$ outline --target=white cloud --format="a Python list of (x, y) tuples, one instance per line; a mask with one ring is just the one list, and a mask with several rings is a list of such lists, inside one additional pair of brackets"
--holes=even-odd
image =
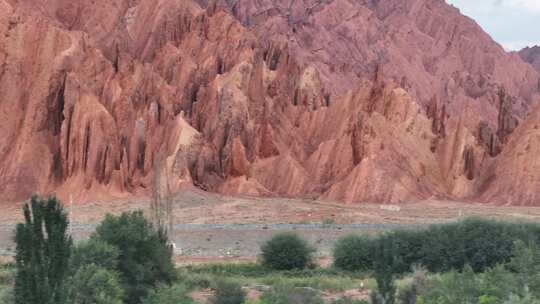
[(540, 0), (447, 0), (447, 2), (459, 7), (462, 13), (476, 20), (478, 24), (507, 50), (517, 50), (527, 46), (540, 44), (540, 4)]
[(500, 0), (500, 3), (507, 6), (516, 8), (520, 8), (537, 12), (540, 12), (540, 0)]

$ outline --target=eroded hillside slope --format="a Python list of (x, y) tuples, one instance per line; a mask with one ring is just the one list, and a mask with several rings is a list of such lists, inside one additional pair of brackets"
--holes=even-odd
[(180, 0), (47, 1), (26, 0), (12, 1), (0, 0), (0, 133), (0, 193), (5, 200), (20, 200), (35, 192), (74, 195), (82, 199), (150, 193), (154, 168), (160, 167), (172, 191), (193, 186), (220, 193), (319, 198), (347, 202), (406, 202), (434, 197), (518, 204), (540, 204), (540, 170), (517, 174), (527, 161), (539, 161), (535, 149), (515, 150), (535, 140), (535, 114), (527, 116), (538, 100), (538, 74), (516, 55), (508, 55), (475, 24), (441, 1), (389, 1), (378, 4), (343, 1), (294, 2), (290, 8), (273, 1), (238, 1), (235, 6)]

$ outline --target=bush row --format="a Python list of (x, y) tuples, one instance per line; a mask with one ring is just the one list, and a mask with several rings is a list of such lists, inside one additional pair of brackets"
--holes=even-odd
[(373, 237), (351, 235), (343, 238), (337, 242), (334, 251), (334, 263), (337, 268), (350, 271), (371, 271), (375, 269), (375, 264), (380, 258), (380, 251), (376, 248), (390, 244), (392, 255), (393, 273), (409, 273), (414, 265), (422, 265), (430, 271), (439, 273), (462, 268), (466, 265), (470, 265), (475, 272), (481, 272), (488, 268), (508, 261), (512, 256), (513, 243), (518, 239), (528, 243), (532, 242), (540, 245), (540, 225), (528, 223), (513, 223), (471, 218), (458, 222), (445, 224), (433, 225), (425, 229), (396, 231)]

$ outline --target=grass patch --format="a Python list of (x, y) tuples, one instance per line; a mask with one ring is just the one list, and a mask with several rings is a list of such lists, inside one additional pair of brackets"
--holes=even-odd
[(178, 269), (179, 276), (186, 286), (194, 289), (201, 288), (215, 288), (217, 281), (226, 280), (245, 286), (250, 285), (283, 286), (300, 287), (308, 287), (324, 291), (342, 291), (355, 288), (359, 288), (361, 282), (365, 281), (366, 276), (362, 274), (342, 272), (331, 268), (318, 268), (302, 270), (278, 271), (270, 270), (258, 264), (252, 263), (247, 263), (243, 264), (215, 264), (191, 266), (185, 266)]
[(343, 291), (359, 287), (359, 280), (349, 277), (318, 275), (307, 277), (287, 277), (280, 274), (272, 274), (266, 277), (261, 278), (260, 282), (265, 285), (274, 286), (282, 285), (290, 287), (308, 287), (319, 290), (336, 292), (337, 291)]

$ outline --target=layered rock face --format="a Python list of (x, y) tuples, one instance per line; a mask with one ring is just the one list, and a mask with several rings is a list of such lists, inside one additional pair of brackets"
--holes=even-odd
[[(265, 39), (286, 42), (298, 60), (315, 65), (320, 72), (322, 79), (332, 92), (339, 96), (356, 87), (361, 79), (373, 77), (382, 66), (385, 77), (393, 79), (406, 89), (420, 104), (427, 105), (435, 95), (441, 104), (445, 104), (448, 112), (459, 112), (466, 105), (474, 105), (487, 119), (496, 120), (498, 103), (497, 88), (502, 86), (516, 101), (513, 107), (516, 112), (526, 111), (534, 93), (538, 91), (535, 81), (537, 77), (532, 69), (524, 64), (516, 54), (509, 55), (497, 44), (472, 20), (460, 14), (458, 9), (446, 4), (444, 0), (389, 0), (381, 1), (315, 0), (293, 1), (285, 0), (237, 1), (217, 0), (245, 25), (257, 32)], [(207, 0), (196, 0), (204, 6)]]
[(540, 200), (540, 180), (539, 176), (540, 164), (540, 108), (536, 108), (515, 132), (511, 137), (507, 145), (501, 154), (488, 170), (483, 175), (479, 183), (481, 186), (481, 200), (487, 202), (495, 202), (513, 205), (528, 205), (532, 204), (537, 205)]
[[(255, 180), (247, 180), (252, 164), (259, 160), (280, 155), (279, 146), (295, 141), (294, 137), (289, 138), (290, 116), (298, 116), (294, 103), (313, 109), (324, 106), (324, 93), (319, 86), (316, 71), (297, 65), (282, 46), (262, 44), (236, 20), (215, 6), (205, 10), (190, 1), (149, 1), (121, 1), (109, 3), (64, 2), (60, 1), (44, 4), (40, 1), (3, 2), (1, 54), (2, 72), (0, 83), (3, 94), (2, 99), (1, 192), (6, 199), (22, 199), (34, 192), (45, 193), (55, 191), (63, 195), (72, 194), (83, 197), (108, 196), (147, 192), (155, 162), (159, 160), (174, 189), (193, 184), (204, 189), (236, 193), (273, 194)], [(293, 185), (282, 194), (295, 194), (304, 190)], [(288, 142), (275, 142), (274, 138), (280, 131)], [(288, 174), (288, 165), (284, 164), (280, 170)]]
[(463, 200), (519, 204), (540, 204), (540, 171), (526, 165), (538, 161), (536, 125), (538, 120), (538, 73), (515, 54), (507, 54), (473, 23), (440, 0), (379, 1), (226, 1), (158, 0), (70, 1), (0, 0), (0, 193), (3, 199), (20, 200), (35, 192), (71, 195), (81, 199), (148, 194), (156, 166), (174, 191), (193, 186), (220, 193), (304, 197), (346, 202), (408, 202), (434, 197)]
[(518, 53), (523, 60), (531, 64), (536, 70), (540, 72), (540, 46), (536, 46), (532, 47), (528, 47), (524, 49), (523, 49)]

